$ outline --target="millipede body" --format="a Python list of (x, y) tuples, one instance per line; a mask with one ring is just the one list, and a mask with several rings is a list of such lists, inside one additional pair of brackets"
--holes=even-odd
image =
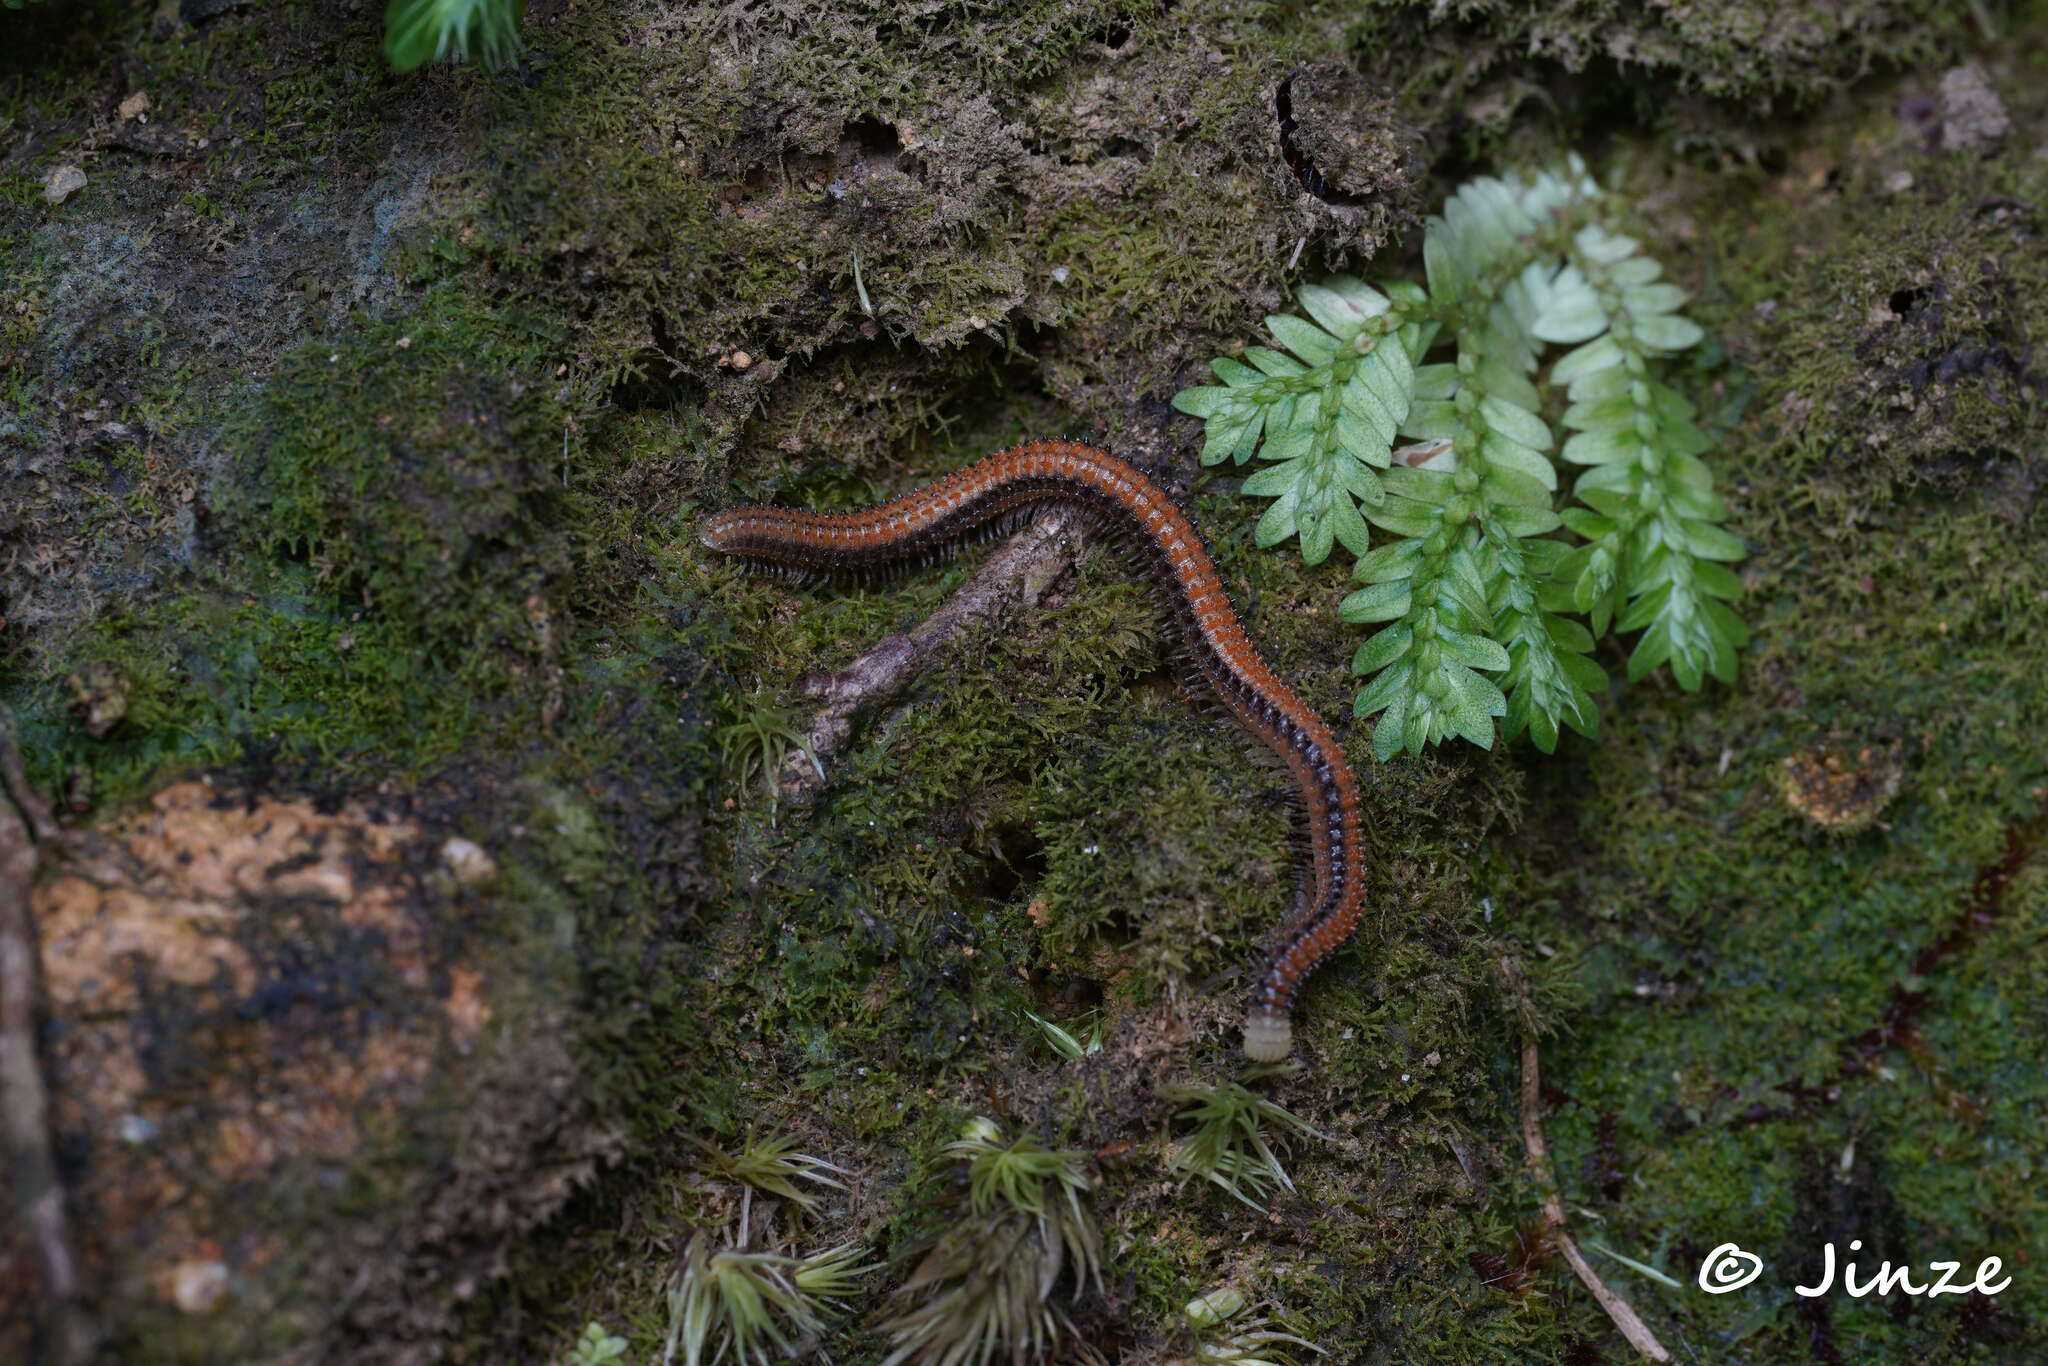
[(930, 485), (869, 509), (841, 514), (751, 505), (714, 514), (701, 532), (706, 546), (761, 564), (794, 570), (859, 571), (929, 554), (993, 523), (1005, 523), (1052, 505), (1073, 506), (1135, 543), (1141, 565), (1159, 582), (1187, 648), (1206, 681), (1235, 719), (1277, 753), (1295, 780), (1307, 825), (1311, 863), (1281, 937), (1255, 981), (1244, 1029), (1244, 1052), (1257, 1061), (1279, 1060), (1291, 1049), (1290, 1008), (1300, 981), (1351, 934), (1361, 914), (1363, 872), (1355, 778), (1330, 728), (1267, 667), (1246, 637), (1198, 535), (1162, 491), (1129, 464), (1098, 448), (1067, 441), (1032, 441), (993, 455)]

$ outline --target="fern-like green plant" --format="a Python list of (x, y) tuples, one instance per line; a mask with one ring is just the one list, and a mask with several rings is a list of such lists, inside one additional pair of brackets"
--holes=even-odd
[(705, 1153), (705, 1166), (720, 1179), (774, 1196), (807, 1213), (814, 1211), (820, 1198), (816, 1192), (796, 1185), (800, 1180), (843, 1192), (848, 1188), (834, 1177), (848, 1174), (846, 1169), (810, 1154), (795, 1152), (796, 1140), (785, 1134), (758, 1141), (750, 1131), (744, 1144), (735, 1154), (692, 1135), (689, 1140)]
[[(1656, 377), (1660, 359), (1700, 341), (1701, 329), (1677, 313), (1685, 297), (1616, 225), (1619, 208), (1573, 157), (1565, 173), (1480, 178), (1460, 188), (1428, 223), (1423, 243), (1427, 288), (1405, 281), (1374, 287), (1344, 275), (1296, 291), (1304, 313), (1265, 319), (1281, 349), (1255, 346), (1211, 364), (1220, 383), (1181, 390), (1174, 406), (1206, 422), (1203, 464), (1268, 462), (1243, 481), (1246, 495), (1274, 498), (1255, 531), (1261, 547), (1297, 538), (1307, 563), (1321, 563), (1338, 543), (1354, 556), (1358, 588), (1339, 608), (1344, 621), (1381, 626), (1356, 652), (1353, 671), (1369, 678), (1353, 709), (1360, 718), (1377, 713), (1375, 753), (1382, 760), (1456, 735), (1488, 748), (1499, 728), (1553, 751), (1562, 726), (1592, 736), (1598, 727), (1592, 694), (1608, 683), (1589, 651), (1609, 628), (1643, 632), (1628, 665), (1631, 681), (1666, 661), (1683, 688), (1697, 689), (1707, 674), (1730, 682), (1747, 632), (1728, 606), (1739, 586), (1727, 564), (1744, 553), (1700, 456), (1706, 445), (1687, 402)], [(1571, 488), (1580, 505), (1561, 510), (1538, 366), (1547, 343), (1577, 343), (1551, 366), (1548, 387), (1569, 392), (1563, 461), (1587, 467)]]
[(948, 1211), (952, 1218), (914, 1245), (921, 1258), (909, 1277), (893, 1294), (903, 1308), (880, 1325), (892, 1347), (882, 1366), (986, 1366), (992, 1362), (1046, 1358), (1073, 1327), (1053, 1295), (1065, 1272), (1071, 1272), (1071, 1294), (1101, 1286), (1102, 1231), (1086, 1198), (1092, 1188), (1080, 1152), (1050, 1149), (1025, 1136), (1007, 1143), (994, 1122), (976, 1117), (944, 1155), (964, 1167), (964, 1181)]
[(429, 61), (467, 62), (473, 58), (494, 71), (508, 64), (519, 49), (518, 27), (524, 0), (390, 0), (385, 13), (385, 52), (392, 69), (403, 74)]
[[(1169, 1175), (1180, 1177), (1181, 1187), (1194, 1178), (1206, 1179), (1252, 1209), (1263, 1209), (1260, 1203), (1274, 1188), (1294, 1192), (1293, 1182), (1266, 1139), (1266, 1125), (1274, 1125), (1276, 1133), (1293, 1132), (1319, 1139), (1325, 1137), (1297, 1116), (1235, 1081), (1211, 1086), (1164, 1086), (1158, 1094), (1180, 1107), (1174, 1118), (1192, 1122), (1194, 1127), (1177, 1145), (1169, 1161)], [(1251, 1076), (1269, 1075), (1274, 1069), (1252, 1069)]]
[(671, 1366), (680, 1350), (684, 1366), (714, 1366), (730, 1357), (740, 1366), (762, 1366), (794, 1359), (797, 1343), (822, 1335), (836, 1313), (835, 1304), (860, 1292), (862, 1279), (877, 1268), (861, 1264), (858, 1244), (844, 1244), (807, 1257), (715, 1247), (702, 1232), (692, 1236), (666, 1286), (669, 1321), (662, 1362)]

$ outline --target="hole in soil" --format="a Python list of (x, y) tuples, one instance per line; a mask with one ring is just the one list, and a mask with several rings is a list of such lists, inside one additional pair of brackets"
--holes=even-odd
[[(1900, 289), (1893, 292), (1887, 301), (1890, 311), (1903, 319), (1909, 318), (1925, 303), (1931, 299), (1938, 302), (1946, 298), (1947, 292), (1945, 285), (1937, 279), (1927, 285)], [(1938, 317), (1933, 320), (1938, 324)]]
[(980, 853), (981, 873), (979, 890), (993, 903), (1009, 902), (1021, 888), (1036, 885), (1047, 872), (1047, 860), (1043, 844), (1031, 829), (1018, 825), (1004, 825), (990, 831), (988, 841)]
[(1089, 976), (1048, 976), (1033, 985), (1039, 1013), (1055, 1019), (1068, 1019), (1082, 1012), (1099, 1007), (1106, 997), (1102, 983)]
[(841, 131), (840, 148), (843, 160), (883, 161), (893, 158), (903, 150), (899, 131), (894, 124), (874, 117), (864, 117), (845, 124)]

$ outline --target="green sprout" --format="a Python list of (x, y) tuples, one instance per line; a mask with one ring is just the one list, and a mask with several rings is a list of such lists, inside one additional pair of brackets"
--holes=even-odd
[(908, 1306), (883, 1325), (893, 1347), (883, 1366), (915, 1361), (921, 1366), (981, 1366), (1004, 1357), (1018, 1363), (1043, 1355), (1073, 1327), (1051, 1299), (1062, 1274), (1071, 1267), (1074, 1295), (1101, 1281), (1101, 1230), (1081, 1196), (1091, 1188), (1080, 1152), (1049, 1149), (1026, 1137), (1005, 1145), (994, 1122), (977, 1117), (944, 1156), (965, 1165), (965, 1216), (919, 1246), (928, 1250), (915, 1270), (894, 1295)]
[(1302, 1347), (1321, 1355), (1327, 1355), (1326, 1350), (1295, 1334), (1284, 1332), (1263, 1315), (1241, 1321), (1227, 1332), (1220, 1331), (1225, 1323), (1241, 1314), (1248, 1305), (1243, 1292), (1226, 1285), (1188, 1302), (1181, 1313), (1195, 1338), (1195, 1349), (1187, 1359), (1191, 1366), (1291, 1366), (1292, 1358), (1283, 1348), (1288, 1345)]
[(757, 692), (754, 706), (739, 718), (718, 728), (714, 735), (726, 768), (734, 773), (737, 784), (743, 791), (759, 779), (771, 803), (778, 796), (775, 778), (793, 750), (809, 758), (821, 781), (824, 776), (822, 767), (797, 729), (797, 721), (793, 713), (764, 701)]
[(1266, 1141), (1262, 1120), (1319, 1139), (1325, 1137), (1295, 1115), (1234, 1081), (1215, 1086), (1172, 1086), (1160, 1088), (1160, 1096), (1183, 1107), (1175, 1118), (1194, 1122), (1195, 1128), (1178, 1144), (1169, 1163), (1169, 1173), (1180, 1176), (1182, 1185), (1197, 1177), (1206, 1179), (1255, 1210), (1275, 1187), (1293, 1193), (1293, 1182)]
[(793, 1152), (797, 1142), (786, 1134), (757, 1142), (750, 1132), (746, 1143), (737, 1154), (729, 1154), (710, 1143), (694, 1137), (690, 1138), (706, 1155), (706, 1168), (717, 1178), (781, 1198), (809, 1213), (821, 1197), (795, 1184), (799, 1180), (842, 1191), (848, 1188), (828, 1173), (844, 1176), (848, 1170), (811, 1155)]
[(1062, 1058), (1071, 1061), (1103, 1051), (1108, 1022), (1097, 1012), (1091, 1011), (1075, 1024), (1081, 1032), (1080, 1036), (1067, 1028), (1027, 1010), (1023, 1013), (1038, 1026), (1049, 1047)]
[(624, 1338), (611, 1335), (601, 1323), (591, 1321), (573, 1347), (567, 1360), (568, 1366), (602, 1366), (606, 1363), (621, 1360), (629, 1345)]
[(680, 1346), (685, 1366), (715, 1366), (729, 1356), (739, 1366), (760, 1366), (792, 1358), (802, 1341), (822, 1336), (834, 1316), (831, 1303), (857, 1294), (862, 1279), (876, 1268), (859, 1264), (860, 1245), (850, 1242), (804, 1258), (766, 1252), (712, 1251), (709, 1239), (701, 1232), (693, 1236), (667, 1286), (669, 1325), (663, 1356), (664, 1366), (672, 1366)]
[(484, 66), (495, 70), (508, 64), (519, 49), (518, 27), (524, 0), (390, 0), (385, 16), (385, 54), (394, 71), (405, 73), (428, 61), (469, 61), (473, 50)]

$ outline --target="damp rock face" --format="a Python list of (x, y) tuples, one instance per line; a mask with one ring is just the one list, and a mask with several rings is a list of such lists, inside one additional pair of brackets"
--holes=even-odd
[(470, 893), (406, 803), (381, 798), (337, 803), (226, 791), (202, 781), (176, 783), (104, 830), (105, 849), (46, 878), (30, 901), (41, 944), (55, 1138), (73, 1165), (71, 1197), (85, 1257), (122, 1342), (147, 1335), (155, 1359), (424, 1360), (451, 1306), (475, 1290), (514, 1237), (544, 1218), (618, 1150), (616, 1135), (578, 1120), (578, 1072), (562, 1039), (560, 1002), (533, 987), (547, 972), (507, 947), (521, 938), (495, 904)]

